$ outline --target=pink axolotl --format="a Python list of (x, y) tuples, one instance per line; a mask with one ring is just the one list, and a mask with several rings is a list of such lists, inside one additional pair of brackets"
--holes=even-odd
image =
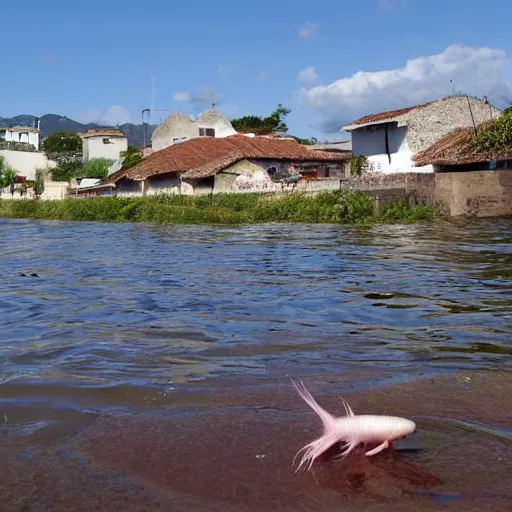
[(322, 421), (324, 432), (322, 436), (299, 450), (295, 458), (303, 453), (296, 471), (300, 471), (304, 466), (308, 472), (316, 459), (337, 443), (343, 443), (342, 451), (335, 459), (343, 459), (359, 446), (366, 447), (366, 445), (378, 445), (364, 454), (368, 456), (372, 456), (390, 447), (392, 442), (402, 438), (414, 432), (416, 427), (414, 422), (403, 418), (383, 415), (355, 415), (346, 401), (341, 397), (347, 416), (336, 418), (319, 406), (302, 382), (300, 387), (292, 381), (299, 394), (310, 407), (315, 411)]

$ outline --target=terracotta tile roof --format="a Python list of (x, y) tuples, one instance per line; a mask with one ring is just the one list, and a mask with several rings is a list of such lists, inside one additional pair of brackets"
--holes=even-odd
[(113, 128), (100, 128), (96, 129), (91, 129), (86, 132), (80, 133), (81, 138), (100, 137), (102, 136), (107, 137), (126, 137), (125, 133), (121, 129)]
[(376, 123), (395, 118), (405, 114), (413, 110), (423, 107), (425, 105), (418, 105), (416, 106), (408, 107), (396, 110), (390, 111), (374, 114), (368, 115), (350, 123), (350, 125), (362, 125)]
[[(457, 128), (425, 150), (416, 154), (413, 158), (415, 166), (434, 165), (460, 165), (484, 162), (495, 160), (507, 160), (512, 158), (512, 154), (499, 154), (492, 152), (485, 152), (475, 151), (469, 144), (469, 137), (473, 131), (473, 128)], [(478, 127), (480, 130), (491, 123), (485, 123)]]
[(338, 161), (347, 160), (349, 156), (321, 151), (313, 151), (293, 140), (282, 140), (264, 137), (249, 137), (242, 135), (235, 135), (224, 138), (195, 138), (169, 147), (151, 154), (134, 167), (111, 175), (105, 182), (114, 183), (123, 177), (136, 180), (142, 180), (149, 176), (158, 174), (178, 172), (183, 173), (183, 177), (196, 179), (211, 176), (240, 160), (249, 159), (287, 160), (296, 161)]

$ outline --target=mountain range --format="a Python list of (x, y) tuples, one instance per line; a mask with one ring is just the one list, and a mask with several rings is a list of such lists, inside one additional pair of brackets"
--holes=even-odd
[[(71, 119), (65, 116), (53, 114), (46, 114), (39, 118), (40, 120), (41, 137), (44, 138), (58, 131), (72, 132), (73, 133), (84, 132), (90, 129), (105, 128), (109, 126), (92, 123), (84, 124)], [(127, 136), (129, 145), (142, 147), (144, 139), (143, 130), (143, 126), (130, 123), (116, 126), (123, 131)], [(19, 126), (32, 126), (36, 117), (32, 115), (20, 115), (10, 118), (4, 118), (0, 117), (0, 127)], [(146, 142), (150, 141), (153, 132), (157, 126), (148, 124), (146, 127)]]

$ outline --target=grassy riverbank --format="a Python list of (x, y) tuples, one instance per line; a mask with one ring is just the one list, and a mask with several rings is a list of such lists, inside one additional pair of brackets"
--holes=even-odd
[(436, 210), (431, 207), (409, 207), (405, 199), (382, 207), (376, 212), (372, 200), (363, 193), (358, 191), (343, 192), (328, 192), (312, 196), (296, 193), (283, 196), (256, 194), (222, 194), (210, 196), (161, 196), (130, 198), (98, 198), (68, 199), (60, 201), (18, 200), (0, 200), (0, 217), (76, 221), (133, 222), (145, 222), (167, 224), (234, 224), (276, 222), (369, 224), (374, 223), (405, 223), (429, 221), (435, 218)]

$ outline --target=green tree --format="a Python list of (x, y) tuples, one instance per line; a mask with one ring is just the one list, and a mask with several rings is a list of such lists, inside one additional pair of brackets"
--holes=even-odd
[(472, 133), (469, 137), (468, 141), (471, 148), (480, 152), (495, 152), (505, 154), (512, 153), (512, 106), (504, 110), (502, 114), (491, 123), (478, 129), (476, 134)]
[(82, 140), (78, 134), (67, 132), (56, 132), (48, 137), (43, 144), (43, 150), (47, 158), (56, 162), (57, 166), (51, 172), (53, 181), (68, 181), (72, 178), (82, 173), (83, 166), (82, 159)]
[(134, 166), (139, 163), (142, 159), (142, 153), (140, 149), (136, 147), (132, 146), (128, 146), (127, 150), (121, 153), (121, 157), (123, 157), (122, 169), (127, 169)]
[(35, 177), (34, 190), (35, 193), (38, 197), (42, 195), (44, 191), (45, 185), (45, 183), (46, 169), (43, 169), (40, 168), (36, 169)]
[(306, 145), (314, 145), (318, 143), (318, 139), (314, 138), (316, 137), (308, 138), (302, 138), (295, 136), (293, 136), (294, 139), (301, 144)]
[(15, 170), (11, 168), (6, 166), (5, 158), (0, 154), (0, 194), (2, 189), (9, 186), (13, 186), (15, 182), (17, 174)]
[(285, 117), (291, 113), (290, 109), (285, 108), (282, 104), (278, 104), (277, 108), (267, 117), (264, 118), (256, 116), (243, 116), (243, 117), (231, 120), (232, 127), (239, 132), (252, 132), (262, 134), (277, 132), (288, 132), (288, 127), (284, 121)]
[(82, 176), (88, 178), (92, 178), (105, 179), (108, 175), (108, 170), (113, 161), (102, 158), (97, 159), (93, 159), (87, 162), (84, 166)]

